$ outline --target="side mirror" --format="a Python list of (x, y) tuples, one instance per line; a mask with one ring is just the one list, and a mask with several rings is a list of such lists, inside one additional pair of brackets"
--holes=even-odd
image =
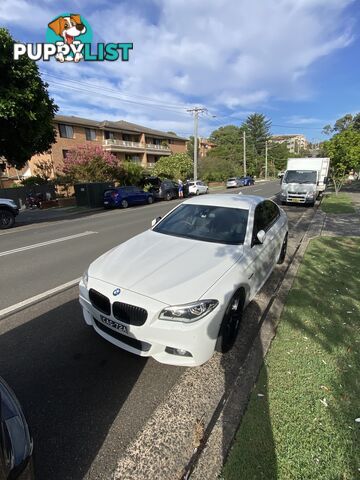
[(162, 217), (160, 216), (156, 217), (156, 218), (152, 220), (151, 225), (151, 227), (153, 227), (160, 221)]
[(260, 244), (263, 244), (265, 240), (266, 236), (266, 232), (264, 230), (260, 230), (257, 234), (257, 239)]

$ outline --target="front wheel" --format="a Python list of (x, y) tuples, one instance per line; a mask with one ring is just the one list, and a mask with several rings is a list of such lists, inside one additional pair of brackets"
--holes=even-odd
[(0, 229), (6, 229), (10, 228), (14, 225), (15, 221), (15, 217), (10, 211), (6, 210), (0, 210)]
[(229, 351), (233, 346), (235, 342), (240, 326), (242, 319), (245, 300), (244, 293), (241, 291), (237, 291), (233, 296), (229, 303), (227, 308), (220, 328), (218, 337), (217, 342), (215, 347), (218, 352), (225, 353)]
[(149, 196), (147, 199), (147, 203), (150, 204), (154, 203), (152, 202), (154, 201), (152, 196)]
[(121, 207), (125, 209), (126, 208), (128, 207), (128, 201), (124, 199), (121, 201)]
[(166, 192), (165, 199), (166, 201), (170, 201), (172, 198), (172, 196), (170, 192), (168, 192), (167, 194)]

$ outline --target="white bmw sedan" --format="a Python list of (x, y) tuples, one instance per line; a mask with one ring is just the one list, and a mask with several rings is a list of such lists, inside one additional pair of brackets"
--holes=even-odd
[(163, 363), (187, 366), (198, 366), (210, 359), (215, 350), (226, 352), (232, 347), (238, 332), (243, 310), (261, 288), (277, 263), (283, 263), (286, 254), (288, 227), (286, 214), (273, 201), (256, 196), (234, 195), (223, 194), (188, 199), (176, 207), (163, 218), (154, 220), (152, 228), (107, 252), (92, 263), (80, 282), (80, 301), (86, 323), (93, 326), (96, 332), (110, 342), (130, 352), (143, 356), (151, 356)]

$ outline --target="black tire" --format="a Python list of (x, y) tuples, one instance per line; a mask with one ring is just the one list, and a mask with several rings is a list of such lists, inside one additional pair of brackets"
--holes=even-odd
[(167, 192), (165, 196), (165, 200), (168, 201), (172, 200), (172, 196), (170, 192)]
[(285, 201), (281, 201), (281, 205), (285, 205), (288, 203)]
[(233, 296), (230, 301), (227, 308), (220, 328), (215, 350), (222, 353), (227, 353), (233, 346), (235, 342), (240, 326), (242, 319), (245, 299), (244, 290), (238, 290)]
[(150, 204), (152, 204), (154, 200), (152, 196), (149, 196), (147, 199), (147, 203)]
[(205, 193), (208, 194), (209, 193), (209, 189), (207, 188)]
[(125, 209), (126, 208), (128, 207), (128, 201), (124, 199), (121, 201), (121, 207)]
[(288, 235), (287, 233), (284, 239), (280, 254), (279, 258), (277, 262), (277, 264), (282, 264), (284, 261), (286, 257), (287, 247), (288, 239)]
[(0, 229), (6, 229), (10, 228), (14, 225), (15, 221), (15, 217), (13, 214), (13, 213), (6, 209), (0, 209)]

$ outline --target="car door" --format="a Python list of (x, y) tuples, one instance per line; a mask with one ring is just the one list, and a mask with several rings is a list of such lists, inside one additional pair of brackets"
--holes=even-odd
[(134, 187), (133, 190), (132, 194), (134, 199), (134, 203), (139, 204), (145, 203), (147, 198), (145, 192), (144, 192), (138, 188)]
[[(252, 236), (251, 251), (250, 253), (252, 258), (251, 273), (252, 277), (251, 278), (250, 288), (252, 297), (259, 291), (267, 279), (271, 272), (273, 263), (273, 257), (272, 246), (273, 248), (272, 232), (269, 233), (270, 220), (268, 215), (268, 211), (264, 202), (260, 202), (257, 206), (255, 210)], [(261, 230), (265, 231), (266, 235), (263, 243), (260, 243), (257, 238), (257, 234)]]
[(265, 215), (267, 219), (267, 235), (269, 239), (272, 244), (271, 255), (271, 260), (272, 262), (271, 269), (275, 266), (278, 260), (283, 241), (282, 234), (281, 226), (279, 221), (280, 219), (280, 212), (279, 208), (275, 203), (270, 200), (265, 200), (264, 203)]

